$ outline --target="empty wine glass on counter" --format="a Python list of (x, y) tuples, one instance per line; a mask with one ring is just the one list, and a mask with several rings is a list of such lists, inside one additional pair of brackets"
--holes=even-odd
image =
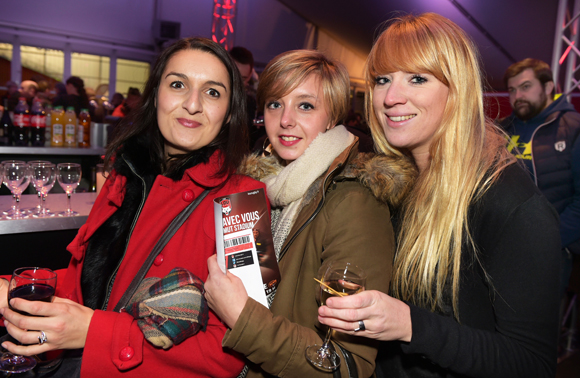
[(14, 203), (13, 208), (6, 213), (6, 218), (11, 219), (22, 219), (27, 217), (20, 209), (20, 198), (22, 193), (29, 186), (30, 176), (29, 167), (26, 163), (19, 161), (6, 161), (2, 164), (4, 175), (4, 183), (10, 190), (14, 198)]
[(47, 161), (31, 161), (29, 163), (31, 174), (31, 182), (38, 193), (39, 201), (39, 205), (37, 210), (33, 216), (41, 218), (54, 216), (46, 206), (46, 198), (49, 192), (55, 184), (56, 176), (56, 167), (54, 164)]
[[(31, 301), (40, 301), (51, 302), (55, 292), (57, 277), (56, 273), (47, 268), (29, 267), (14, 269), (9, 285), (8, 292), (8, 302), (14, 298), (22, 298)], [(34, 356), (23, 356), (6, 352), (0, 359), (0, 371), (12, 373), (21, 373), (33, 369), (37, 363)], [(24, 315), (29, 315), (26, 313), (15, 309), (10, 306), (11, 309)]]
[[(0, 169), (2, 172), (2, 179), (0, 182), (0, 187), (3, 183), (8, 187), (4, 179), (4, 164), (7, 163), (7, 164), (15, 162), (25, 163), (24, 161), (16, 160), (5, 160), (0, 162)], [(2, 211), (2, 216), (7, 215), (12, 213), (14, 209), (14, 202), (11, 207)], [(13, 195), (12, 194), (13, 200), (15, 200), (15, 196)]]
[(27, 164), (29, 165), (30, 169), (31, 178), (30, 182), (34, 188), (37, 192), (38, 200), (39, 198), (38, 204), (35, 208), (30, 210), (33, 214), (37, 214), (40, 213), (42, 206), (42, 199), (41, 194), (38, 188), (37, 189), (38, 180), (34, 180), (34, 172), (33, 167), (41, 163), (50, 163), (50, 162), (42, 160), (36, 160), (32, 161), (28, 161)]
[(67, 195), (67, 207), (66, 211), (58, 213), (59, 216), (73, 216), (78, 215), (78, 212), (72, 211), (71, 206), (71, 195), (80, 182), (82, 172), (80, 164), (74, 163), (59, 163), (57, 166), (57, 179), (60, 185)]

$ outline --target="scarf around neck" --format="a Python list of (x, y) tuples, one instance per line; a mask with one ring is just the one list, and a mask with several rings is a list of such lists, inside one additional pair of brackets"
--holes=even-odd
[(354, 140), (354, 136), (348, 132), (344, 126), (337, 126), (332, 129), (318, 135), (311, 143), (300, 157), (281, 169), (278, 174), (267, 177), (262, 181), (266, 184), (268, 197), (273, 208), (281, 208), (281, 213), (276, 214), (272, 213), (272, 229), (275, 249), (278, 260), (281, 248), (295, 221), (302, 200), (308, 189), (316, 179), (326, 172), (332, 163)]

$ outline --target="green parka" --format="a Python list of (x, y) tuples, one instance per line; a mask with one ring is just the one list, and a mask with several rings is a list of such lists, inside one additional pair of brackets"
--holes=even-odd
[[(325, 173), (309, 187), (302, 202), (297, 218), (282, 248), (279, 264), (281, 281), (270, 309), (249, 298), (233, 329), (228, 331), (223, 340), (223, 346), (234, 350), (248, 357), (250, 370), (247, 377), (296, 377), (303, 378), (320, 377), (328, 378), (333, 375), (319, 370), (308, 363), (304, 349), (313, 344), (321, 345), (326, 330), (317, 320), (319, 284), (314, 281), (322, 264), (335, 260), (349, 261), (364, 269), (367, 274), (366, 290), (388, 291), (395, 245), (389, 206), (398, 206), (408, 190), (415, 176), (415, 167), (404, 158), (394, 160), (370, 154), (358, 154), (357, 139), (336, 158)], [(360, 378), (372, 376), (374, 370), (378, 344), (375, 340), (334, 332), (332, 339), (353, 355)], [(245, 162), (241, 172), (259, 180), (271, 174), (278, 163), (275, 157), (262, 157), (250, 156)], [(348, 369), (343, 356), (335, 344), (335, 348), (341, 357), (341, 377), (349, 377)]]

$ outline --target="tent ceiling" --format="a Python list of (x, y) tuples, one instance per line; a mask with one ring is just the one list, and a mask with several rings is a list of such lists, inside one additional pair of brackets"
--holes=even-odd
[[(484, 69), (491, 87), (498, 90), (503, 90), (502, 78), (506, 68), (512, 63), (508, 55), (518, 60), (530, 57), (539, 58), (551, 65), (558, 0), (376, 0), (343, 0), (323, 1), (301, 0), (278, 0), (295, 12), (327, 32), (361, 55), (366, 56), (370, 50), (377, 31), (382, 23), (399, 12), (418, 14), (425, 12), (435, 12), (453, 20), (470, 35), (480, 50)], [(483, 28), (484, 33), (469, 19), (469, 15)], [(496, 41), (497, 45), (486, 36), (485, 32)], [(463, 13), (459, 8), (463, 8), (468, 14)]]

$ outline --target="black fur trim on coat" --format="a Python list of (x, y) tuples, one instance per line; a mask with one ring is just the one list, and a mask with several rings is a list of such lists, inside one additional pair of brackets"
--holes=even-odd
[[(149, 149), (136, 138), (126, 143), (119, 151), (113, 167), (117, 173), (127, 178), (125, 197), (121, 206), (113, 215), (102, 224), (90, 238), (83, 265), (81, 279), (81, 285), (84, 305), (93, 309), (105, 309), (108, 305), (106, 301), (113, 282), (117, 267), (121, 262), (128, 244), (128, 238), (131, 231), (131, 225), (143, 200), (143, 184), (141, 180), (132, 170), (129, 165), (133, 166), (137, 174), (145, 180), (145, 198), (147, 197), (156, 178), (161, 173), (161, 169), (158, 165), (151, 162)], [(215, 149), (209, 148), (202, 148), (195, 154), (172, 175), (179, 178), (169, 177), (176, 181), (182, 178), (186, 170), (200, 163), (206, 163)]]

